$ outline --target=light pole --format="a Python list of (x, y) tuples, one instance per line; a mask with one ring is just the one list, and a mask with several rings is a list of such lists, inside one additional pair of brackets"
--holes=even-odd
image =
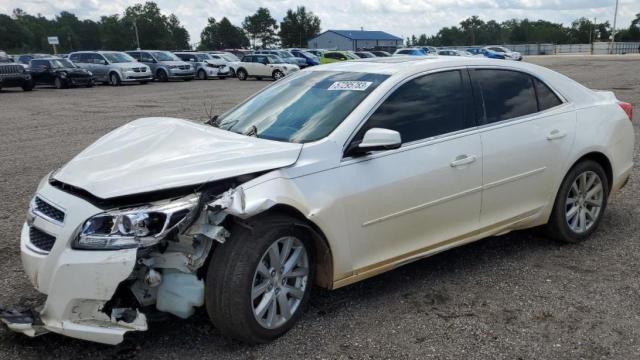
[(137, 24), (135, 18), (133, 21), (133, 26), (135, 30), (136, 39), (137, 45), (137, 50), (141, 50), (139, 39), (138, 29)]
[(611, 51), (613, 54), (615, 43), (616, 28), (617, 18), (618, 6), (619, 0), (616, 0), (615, 8), (614, 13), (613, 27), (612, 31), (611, 40)]

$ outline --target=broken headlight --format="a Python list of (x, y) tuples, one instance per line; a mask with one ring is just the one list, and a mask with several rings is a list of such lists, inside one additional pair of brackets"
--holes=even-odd
[(157, 202), (146, 206), (110, 211), (93, 216), (84, 223), (74, 245), (75, 249), (100, 250), (110, 250), (146, 247), (157, 244), (161, 240), (186, 218), (189, 213), (197, 206), (200, 194), (193, 194), (182, 198)]

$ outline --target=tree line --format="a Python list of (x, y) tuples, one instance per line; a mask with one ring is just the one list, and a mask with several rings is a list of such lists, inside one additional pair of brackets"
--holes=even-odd
[[(493, 20), (484, 21), (477, 16), (472, 16), (460, 22), (458, 26), (445, 27), (441, 29), (433, 36), (422, 34), (418, 36), (413, 35), (405, 40), (405, 46), (460, 46), (494, 44), (516, 44), (539, 43), (569, 44), (574, 43), (588, 43), (596, 41), (609, 41), (612, 32), (612, 28), (608, 21), (602, 22), (596, 22), (583, 17), (572, 22), (570, 26), (543, 20), (532, 21), (527, 19), (520, 20), (512, 19), (499, 23)], [(615, 41), (640, 41), (640, 13), (637, 13), (628, 28), (618, 29), (615, 37)]]
[[(12, 15), (0, 14), (0, 49), (11, 52), (50, 52), (51, 48), (47, 40), (47, 36), (57, 36), (59, 40), (58, 52), (95, 49), (126, 50), (137, 48), (136, 27), (141, 48), (170, 50), (191, 48), (189, 34), (174, 14), (164, 16), (155, 2), (146, 2), (127, 7), (123, 13), (103, 16), (97, 21), (85, 19), (81, 20), (74, 13), (63, 11), (51, 20), (41, 15), (29, 14), (19, 8), (14, 10)], [(233, 25), (225, 16), (218, 21), (214, 18), (209, 18), (207, 24), (201, 33), (199, 41), (195, 41), (198, 49), (214, 50), (227, 48), (266, 47), (278, 44), (287, 47), (299, 47), (306, 46), (307, 41), (320, 33), (320, 19), (304, 7), (299, 7), (294, 10), (290, 8), (279, 24), (266, 8), (259, 8), (255, 14), (246, 17), (240, 26)]]

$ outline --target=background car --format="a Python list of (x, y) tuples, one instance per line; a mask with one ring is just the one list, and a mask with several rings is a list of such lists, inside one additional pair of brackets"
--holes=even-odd
[(80, 67), (90, 71), (94, 77), (96, 82), (100, 82), (114, 86), (118, 86), (124, 83), (129, 83), (136, 82), (141, 84), (145, 84), (154, 79), (149, 67), (140, 63), (124, 52), (108, 51), (80, 51), (69, 54), (69, 59)]
[(422, 46), (424, 47), (420, 47), (428, 54), (436, 54), (438, 51), (439, 50), (435, 47), (431, 46)]
[(359, 57), (353, 54), (346, 51), (328, 51), (324, 52), (323, 51), (320, 61), (321, 64), (325, 64), (342, 61), (353, 60), (359, 59)]
[(400, 48), (402, 49), (398, 49), (394, 52), (393, 56), (423, 56), (427, 55), (427, 51), (426, 53), (422, 48)]
[(94, 84), (93, 74), (89, 71), (79, 67), (69, 60), (60, 58), (37, 58), (30, 61), (30, 71), (34, 84), (53, 85), (58, 89), (69, 88), (67, 87), (78, 86), (92, 87)]
[(505, 58), (503, 54), (500, 54), (494, 51), (486, 49), (487, 48), (470, 48), (466, 49), (466, 51), (475, 56), (481, 56), (494, 59), (500, 59), (504, 60)]
[(376, 55), (371, 52), (365, 51), (357, 51), (353, 53), (360, 58), (373, 58), (377, 57)]
[(214, 57), (212, 58), (216, 58), (216, 56), (225, 60), (229, 62), (238, 61), (242, 60), (234, 54), (229, 52), (219, 51), (209, 51), (206, 53), (208, 53)]
[(291, 49), (287, 50), (289, 51), (295, 56), (299, 58), (303, 58), (307, 61), (306, 66), (312, 66), (319, 65), (320, 63), (319, 57), (303, 49)]
[(391, 55), (390, 53), (386, 51), (372, 50), (370, 52), (378, 57), (390, 57)]
[(307, 66), (307, 61), (305, 58), (301, 58), (294, 56), (291, 52), (284, 50), (257, 50), (252, 53), (255, 54), (268, 54), (275, 55), (281, 58), (284, 62), (289, 64), (296, 65), (300, 68), (303, 68)]
[(318, 59), (320, 59), (322, 55), (326, 50), (320, 49), (307, 49), (306, 51), (318, 57)]
[(39, 53), (35, 53), (31, 54), (26, 54), (16, 55), (14, 58), (16, 62), (22, 65), (25, 69), (29, 67), (30, 61), (35, 58), (46, 58), (51, 57), (54, 55)]
[(461, 56), (461, 55), (458, 51), (451, 49), (441, 49), (437, 51), (437, 55), (444, 56)]
[(21, 87), (25, 91), (31, 91), (34, 86), (31, 76), (22, 64), (15, 63), (4, 51), (0, 51), (0, 90), (4, 87)]
[(504, 57), (504, 59), (510, 60), (521, 61), (523, 58), (521, 54), (522, 53), (512, 51), (509, 49), (503, 46), (488, 46), (483, 48), (489, 51), (492, 51)]
[(138, 61), (150, 67), (152, 73), (155, 79), (164, 82), (171, 80), (180, 80), (189, 81), (195, 79), (195, 68), (190, 64), (182, 60), (172, 53), (167, 51), (155, 50), (135, 50), (125, 52)]
[(293, 72), (299, 71), (298, 65), (289, 64), (276, 55), (270, 54), (252, 54), (244, 56), (241, 62), (237, 65), (236, 74), (239, 80), (245, 80), (250, 77), (253, 77), (259, 80), (263, 78), (273, 78), (274, 80), (278, 80)]
[(204, 80), (212, 78), (225, 79), (230, 75), (230, 70), (227, 65), (227, 61), (218, 56), (215, 58), (210, 54), (202, 52), (174, 52), (175, 55), (184, 61), (191, 64), (195, 69), (196, 77), (201, 80)]

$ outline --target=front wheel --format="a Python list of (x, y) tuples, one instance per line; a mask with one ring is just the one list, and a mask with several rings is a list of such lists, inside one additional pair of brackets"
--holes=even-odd
[(589, 237), (597, 228), (602, 219), (607, 203), (609, 191), (609, 185), (607, 176), (601, 165), (592, 160), (586, 160), (577, 164), (569, 171), (559, 189), (547, 229), (550, 236), (555, 239), (563, 242), (576, 243)]
[(231, 77), (236, 77), (236, 74), (234, 69), (232, 68), (230, 68), (229, 75)]
[(157, 72), (157, 79), (162, 82), (167, 82), (169, 81), (168, 74), (162, 69)]
[(32, 91), (35, 85), (34, 82), (30, 81), (22, 85), (22, 90), (25, 91)]
[(61, 89), (65, 88), (65, 85), (62, 79), (58, 77), (57, 76), (54, 80), (54, 85), (56, 89)]
[(284, 76), (284, 74), (279, 70), (275, 70), (273, 73), (273, 79), (277, 81), (278, 80), (282, 79)]
[(249, 343), (266, 343), (284, 334), (298, 321), (309, 298), (313, 277), (314, 264), (311, 244), (306, 233), (292, 226), (297, 220), (283, 215), (268, 215), (250, 221), (249, 226), (235, 225), (231, 237), (213, 253), (206, 279), (206, 309), (213, 323), (224, 335)]
[(114, 72), (109, 75), (109, 82), (111, 86), (120, 86), (121, 84), (121, 80), (118, 74)]
[(205, 71), (203, 70), (199, 70), (197, 74), (198, 79), (201, 80), (205, 80), (207, 79), (207, 75)]

